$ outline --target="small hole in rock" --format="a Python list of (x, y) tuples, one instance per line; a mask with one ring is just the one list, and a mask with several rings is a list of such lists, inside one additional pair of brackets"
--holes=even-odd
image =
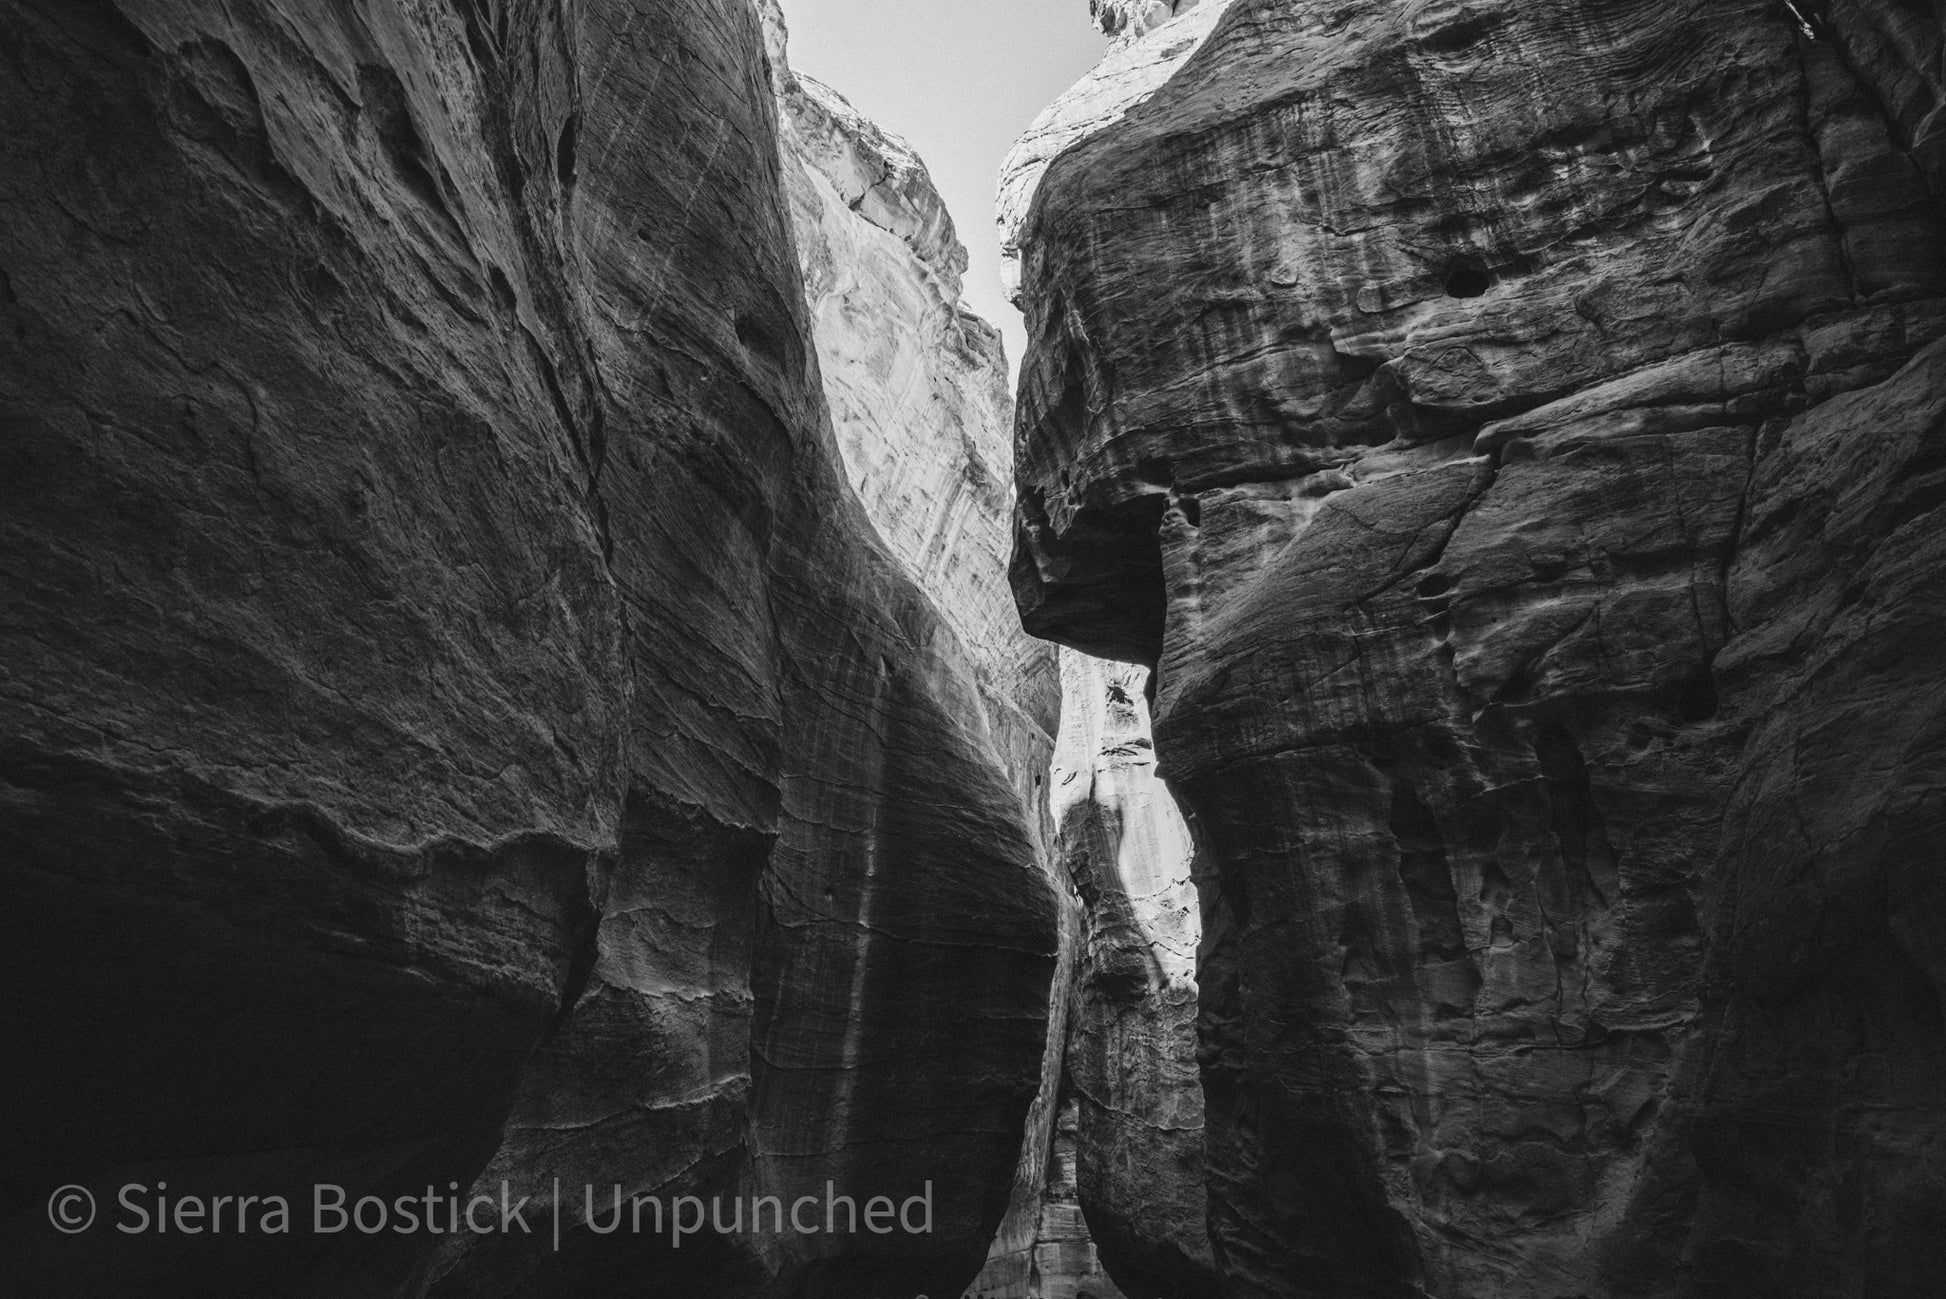
[(1435, 572), (1429, 574), (1418, 583), (1417, 591), (1420, 596), (1430, 598), (1444, 594), (1452, 589), (1453, 584), (1450, 578), (1443, 574)]
[(1192, 496), (1186, 496), (1178, 499), (1177, 504), (1189, 526), (1194, 527), (1200, 527), (1200, 501)]
[(1444, 287), (1447, 294), (1455, 298), (1474, 298), (1484, 295), (1490, 285), (1489, 277), (1483, 268), (1473, 262), (1459, 262), (1449, 269), (1444, 279)]

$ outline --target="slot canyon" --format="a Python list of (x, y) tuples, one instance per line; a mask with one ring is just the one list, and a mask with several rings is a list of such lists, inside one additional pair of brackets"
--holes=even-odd
[[(0, 1295), (155, 1299), (1936, 1299), (1946, 1281), (1946, 2), (1917, 0), (1089, 0), (1107, 51), (1012, 147), (992, 212), (952, 212), (914, 149), (793, 63), (779, 0), (0, 0), (0, 966), (1, 970)], [(964, 229), (992, 218), (1029, 343), (1012, 378), (1000, 329), (966, 304)]]

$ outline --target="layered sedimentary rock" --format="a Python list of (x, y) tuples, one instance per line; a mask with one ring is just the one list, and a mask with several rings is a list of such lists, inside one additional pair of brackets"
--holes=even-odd
[(1091, 13), (1104, 32), (1125, 41), (1135, 40), (1180, 14), (1198, 7), (1199, 0), (1090, 0)]
[[(1079, 903), (1057, 864), (1046, 782), (1062, 702), (1055, 649), (1022, 630), (1006, 575), (1011, 539), (1011, 400), (999, 332), (959, 303), (967, 255), (923, 164), (905, 143), (862, 116), (839, 93), (790, 68), (782, 13), (768, 2), (763, 7), (769, 58), (779, 102), (784, 171), (817, 355), (847, 476), (881, 537), (940, 611), (974, 668), (991, 732), (1015, 785), (1024, 817), (1039, 830), (1040, 860), (1060, 907), (1060, 955), (1050, 993), (1040, 1086), (1024, 1126), (1008, 1207), (982, 1269), (966, 1293), (1002, 1299), (1034, 1299), (1059, 1290), (1059, 1279), (1041, 1271), (1041, 1239), (1081, 921)], [(1086, 1253), (1085, 1230), (1078, 1244), (1048, 1263)]]
[[(1045, 1299), (1048, 1294), (1063, 1290), (1073, 1294), (1076, 1282), (1097, 1275), (1099, 1268), (1069, 1181), (1060, 1181), (1060, 1124), (1072, 1121), (1072, 1106), (1065, 1103), (1066, 1059), (1071, 1003), (1082, 940), (1081, 908), (1077, 899), (1064, 891), (1060, 910), (1059, 957), (1051, 994), (1040, 1089), (1028, 1111), (1007, 1208), (990, 1243), (984, 1265), (963, 1292), (964, 1299)], [(1059, 1223), (1060, 1246), (1050, 1248), (1050, 1223)]]
[[(4, 1272), (10, 1294), (234, 1294), (953, 1293), (974, 1275), (1008, 1199), (1025, 1114), (1040, 1085), (1057, 919), (1033, 822), (983, 703), (995, 683), (882, 541), (842, 476), (801, 291), (757, 14), (743, 3), (361, 6), (22, 2), (0, 6), (7, 132), (0, 174), (0, 401), (6, 410), (0, 852), (7, 1004)], [(648, 1195), (797, 1195), (909, 1196), (933, 1182), (930, 1233), (642, 1235), (589, 1229), (582, 1185)], [(533, 1237), (310, 1232), (313, 1183), (387, 1198), (467, 1186), (529, 1196)], [(289, 1195), (301, 1220), (288, 1236), (115, 1234), (116, 1188), (131, 1181), (180, 1195)], [(71, 1239), (46, 1224), (46, 1194), (65, 1181), (94, 1190), (104, 1225)]]
[(996, 196), (996, 216), (1002, 239), (1002, 278), (1010, 297), (1020, 308), (1020, 238), (1036, 188), (1048, 163), (1062, 151), (1122, 117), (1131, 108), (1151, 96), (1208, 35), (1230, 0), (1210, 0), (1200, 5), (1184, 5), (1184, 18), (1169, 24), (1167, 37), (1141, 41), (1154, 24), (1150, 21), (1130, 22), (1115, 4), (1095, 6), (1096, 17), (1108, 29), (1122, 34), (1091, 73), (1036, 117), (1005, 158)]
[(1198, 973), (1210, 1242), (1229, 1295), (1930, 1295), (1942, 1260), (1942, 901), (1927, 869), (1942, 831), (1941, 369), (1945, 324), (1937, 17), (1896, 4), (1234, 3), (1165, 23), (1122, 51), (1111, 75), (1147, 57), (1148, 77), (1072, 92), (1014, 193), (1031, 347), (1022, 371), (1016, 588), (1028, 627), (1087, 651), (1156, 665), (1159, 768), (1195, 818), (1205, 929)]
[(1104, 1271), (1082, 1212), (1074, 1180), (1079, 1108), (1070, 1096), (1059, 1109), (1035, 1179), (1039, 1192), (1020, 1261), (1015, 1265), (1010, 1250), (994, 1250), (986, 1269), (965, 1294), (965, 1299), (1009, 1299), (1014, 1295), (1032, 1295), (1037, 1299), (1126, 1299)]
[(1157, 774), (1146, 697), (1147, 670), (1062, 651), (1063, 727), (1052, 776), (1060, 858), (1085, 904), (1085, 922), (1068, 1035), (1067, 1068), (1075, 1115), (1067, 1178), (1115, 1277), (1132, 1299), (1205, 1293), (1215, 1282), (1204, 1224), (1207, 1212), (1203, 1187), (1203, 1102), (1197, 1066), (1195, 957), (1200, 931), (1189, 828)]
[(1000, 333), (959, 302), (967, 255), (923, 164), (905, 143), (862, 116), (836, 91), (789, 69), (782, 16), (767, 5), (771, 65), (777, 77), (786, 183), (823, 384), (847, 475), (880, 535), (958, 636), (973, 666), (999, 744), (1031, 820), (1040, 821), (1048, 802), (1045, 781), (1061, 707), (1055, 649), (1023, 632), (1006, 576), (1011, 544), (1012, 402)]

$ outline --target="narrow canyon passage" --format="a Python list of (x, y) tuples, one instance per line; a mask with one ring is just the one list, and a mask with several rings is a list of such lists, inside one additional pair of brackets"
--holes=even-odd
[[(1895, 0), (1061, 0), (1101, 57), (1044, 101), (970, 211), (854, 87), (796, 69), (791, 28), (821, 21), (810, 0), (0, 0), (0, 946), (1, 1294), (33, 1296), (774, 1299), (1934, 1299), (1946, 1274), (1946, 659), (1946, 5)], [(955, 76), (944, 35), (910, 75)]]
[(1007, 1209), (985, 1265), (966, 1293), (974, 1299), (1119, 1299), (1122, 1292), (1103, 1270), (1081, 1204), (1116, 1226), (1124, 1274), (1146, 1278), (1138, 1291), (1212, 1284), (1200, 1193), (1201, 1095), (1195, 1070), (1195, 953), (1200, 929), (1187, 828), (1155, 772), (1142, 669), (1056, 648), (1022, 631), (1010, 583), (1013, 406), (999, 335), (966, 308), (962, 285), (969, 258), (923, 162), (829, 87), (792, 69), (784, 14), (766, 7), (769, 63), (778, 72), (786, 179), (820, 367), (845, 470), (877, 531), (969, 650), (994, 732), (1025, 807), (1040, 820), (1042, 861), (1062, 913), (1062, 956), (1050, 992), (1048, 1046)]

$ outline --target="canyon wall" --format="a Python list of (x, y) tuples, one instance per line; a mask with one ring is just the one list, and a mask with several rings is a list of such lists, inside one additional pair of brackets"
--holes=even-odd
[[(786, 178), (820, 365), (846, 472), (881, 536), (968, 649), (995, 734), (1028, 815), (1041, 825), (1044, 863), (1061, 904), (1061, 956), (1052, 988), (1041, 1088), (1030, 1110), (1010, 1204), (981, 1273), (965, 1291), (973, 1299), (1119, 1299), (1114, 1283), (1102, 1273), (1077, 1197), (1076, 1139), (1102, 1110), (1076, 1089), (1106, 1094), (1108, 1061), (1095, 1049), (1092, 1084), (1077, 1083), (1076, 1048), (1137, 1020), (1098, 1012), (1098, 950), (1131, 936), (1096, 937), (1096, 916), (1121, 896), (1112, 859), (1077, 894), (1075, 885), (1090, 845), (1118, 830), (1075, 806), (1095, 789), (1094, 766), (1103, 747), (1126, 751), (1127, 734), (1104, 738), (1101, 666), (1083, 682), (1073, 676), (1081, 660), (1023, 632), (1007, 576), (1011, 539), (1012, 404), (998, 332), (959, 303), (967, 256), (923, 164), (903, 142), (860, 115), (838, 92), (790, 69), (782, 15), (767, 13), (771, 65), (777, 76)], [(1150, 1076), (1171, 1063), (1193, 1089), (1192, 986), (1184, 997), (1185, 960), (1157, 986), (1191, 1011), (1175, 1018), (1171, 1061), (1150, 1058), (1148, 1040), (1118, 1046), (1124, 1064)], [(1179, 940), (1187, 873), (1178, 878), (1139, 881), (1167, 891)], [(1148, 817), (1147, 789), (1129, 799), (1130, 820)], [(1185, 837), (1171, 864), (1187, 872)], [(1126, 1145), (1143, 1150), (1146, 1128)]]
[(1195, 957), (1202, 926), (1191, 875), (1195, 856), (1189, 827), (1155, 771), (1145, 669), (1062, 651), (1063, 726), (1052, 773), (1060, 857), (1086, 908), (1067, 1044), (1067, 1072), (1076, 1110), (1069, 1175), (1108, 1270), (1131, 1299), (1197, 1293), (1213, 1283), (1203, 1188), (1203, 1100), (1197, 1066)]
[(965, 1293), (988, 1299), (1039, 1299), (1047, 1292), (1040, 1244), (1063, 1072), (1068, 1009), (1081, 923), (1079, 903), (1059, 867), (1048, 809), (1048, 770), (1062, 706), (1055, 648), (1022, 631), (1006, 576), (1011, 535), (1012, 402), (1000, 334), (959, 302), (968, 257), (923, 163), (904, 142), (861, 115), (835, 90), (790, 68), (784, 18), (772, 0), (764, 0), (767, 51), (779, 104), (784, 174), (803, 271), (803, 288), (836, 437), (848, 479), (888, 548), (936, 606), (969, 657), (994, 738), (1012, 776), (1025, 818), (1038, 829), (1039, 858), (1059, 907), (1060, 952), (1050, 992), (1039, 1089), (1028, 1111), (1007, 1208), (984, 1265)]
[(959, 302), (967, 255), (923, 164), (904, 142), (861, 115), (836, 91), (790, 69), (782, 16), (766, 4), (771, 66), (777, 78), (786, 184), (803, 271), (804, 292), (837, 442), (849, 480), (879, 534), (962, 643), (1027, 816), (1045, 831), (1046, 777), (1060, 715), (1060, 683), (1054, 647), (1023, 632), (1006, 575), (1011, 548), (1012, 401), (1000, 332)]
[[(1052, 720), (1031, 663), (942, 615), (850, 489), (819, 377), (758, 14), (745, 2), (430, 5), (15, 0), (0, 7), (7, 131), (0, 168), (0, 409), (5, 409), (0, 810), (8, 1074), (0, 1274), (16, 1294), (954, 1294), (976, 1274), (1011, 1195), (1024, 1124), (1042, 1084), (1059, 915), (1019, 749)], [(499, 1190), (528, 1197), (536, 1234), (134, 1235), (58, 1236), (45, 1219), (50, 1188), (81, 1183), (109, 1213), (130, 1181), (181, 1195), (287, 1194), (306, 1217), (314, 1182), (360, 1197)], [(932, 1183), (929, 1233), (605, 1235), (608, 1195), (914, 1196)]]
[[(1207, 1192), (1209, 1244), (1225, 1296), (1923, 1296), (1936, 1292), (1946, 1248), (1942, 897), (1933, 876), (1942, 815), (1946, 329), (1939, 16), (1928, 7), (1846, 0), (1826, 4), (1231, 0), (1176, 16), (1109, 5), (1145, 21), (1017, 149), (1001, 202), (1031, 336), (1020, 388), (1015, 589), (1029, 629), (1092, 654), (1154, 666), (1158, 767), (1194, 824), (1203, 931), (1197, 973), (1206, 1170), (1165, 1193), (1182, 1205)], [(1081, 1196), (1109, 1271), (1149, 1265), (1117, 1244), (1133, 1190), (1156, 1198), (1154, 1165), (1131, 1178), (1082, 1138)]]

